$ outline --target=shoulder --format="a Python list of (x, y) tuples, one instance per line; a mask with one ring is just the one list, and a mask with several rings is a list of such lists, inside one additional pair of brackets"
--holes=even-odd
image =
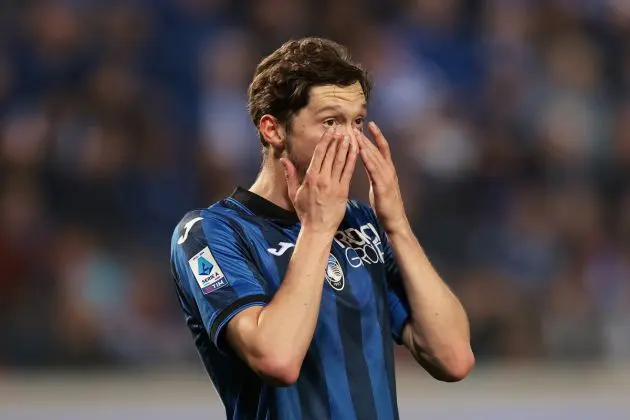
[(172, 235), (171, 242), (172, 247), (183, 244), (192, 239), (194, 241), (206, 240), (211, 238), (218, 239), (226, 236), (233, 236), (238, 228), (236, 223), (239, 217), (238, 212), (226, 205), (225, 200), (213, 204), (209, 208), (195, 209), (187, 212), (179, 221), (176, 225)]

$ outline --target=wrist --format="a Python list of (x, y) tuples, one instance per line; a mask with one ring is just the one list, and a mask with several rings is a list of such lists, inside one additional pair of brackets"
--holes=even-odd
[(405, 217), (395, 224), (391, 224), (385, 228), (384, 227), (385, 232), (390, 239), (402, 239), (416, 237), (410, 224)]
[(327, 244), (332, 243), (332, 241), (336, 232), (336, 229), (329, 229), (311, 225), (306, 224), (302, 224), (298, 237), (310, 243), (316, 243)]

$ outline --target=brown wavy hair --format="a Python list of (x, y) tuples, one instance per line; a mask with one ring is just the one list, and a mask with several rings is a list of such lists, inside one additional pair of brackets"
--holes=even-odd
[[(371, 90), (371, 84), (366, 70), (359, 64), (353, 61), (345, 47), (331, 40), (315, 37), (309, 37), (286, 42), (258, 64), (248, 91), (248, 110), (253, 123), (257, 129), (261, 117), (267, 114), (274, 116), (277, 120), (286, 125), (286, 130), (289, 131), (292, 117), (300, 110), (308, 105), (310, 89), (315, 86), (326, 85), (349, 86), (358, 81), (362, 87), (367, 101)], [(266, 150), (269, 146), (259, 133), (262, 146)]]

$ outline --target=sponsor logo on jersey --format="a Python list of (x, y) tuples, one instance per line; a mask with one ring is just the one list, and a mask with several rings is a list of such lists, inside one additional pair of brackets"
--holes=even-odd
[(182, 236), (181, 235), (177, 242), (180, 245), (184, 243), (188, 237), (190, 231), (195, 224), (199, 221), (204, 220), (200, 217), (197, 217), (187, 222), (184, 226), (185, 230)]
[(222, 272), (208, 247), (206, 247), (189, 260), (189, 264), (191, 269), (200, 288), (205, 295), (223, 287), (228, 285), (227, 280)]
[(384, 263), (384, 254), (382, 248), (382, 242), (377, 230), (371, 223), (367, 223), (358, 228), (348, 228), (344, 230), (337, 231), (334, 237), (334, 242), (341, 247), (350, 266), (356, 268), (365, 265)]
[(285, 252), (291, 248), (295, 247), (295, 244), (288, 242), (279, 242), (278, 247), (276, 248), (268, 248), (267, 251), (273, 255), (278, 256), (282, 256)]
[[(334, 241), (342, 250), (350, 267), (357, 268), (364, 265), (384, 263), (384, 253), (382, 247), (382, 242), (377, 230), (371, 223), (367, 223), (358, 228), (349, 228), (337, 231), (334, 237)], [(276, 248), (268, 248), (267, 251), (276, 256), (281, 256), (296, 245), (289, 242), (280, 242)]]

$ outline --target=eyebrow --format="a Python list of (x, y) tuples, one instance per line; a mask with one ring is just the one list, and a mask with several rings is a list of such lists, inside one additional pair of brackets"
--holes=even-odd
[[(338, 105), (327, 105), (317, 110), (317, 114), (323, 113), (329, 111), (333, 111), (340, 112), (342, 111), (342, 107)], [(367, 103), (363, 102), (361, 105), (361, 110), (366, 112), (367, 108)]]

